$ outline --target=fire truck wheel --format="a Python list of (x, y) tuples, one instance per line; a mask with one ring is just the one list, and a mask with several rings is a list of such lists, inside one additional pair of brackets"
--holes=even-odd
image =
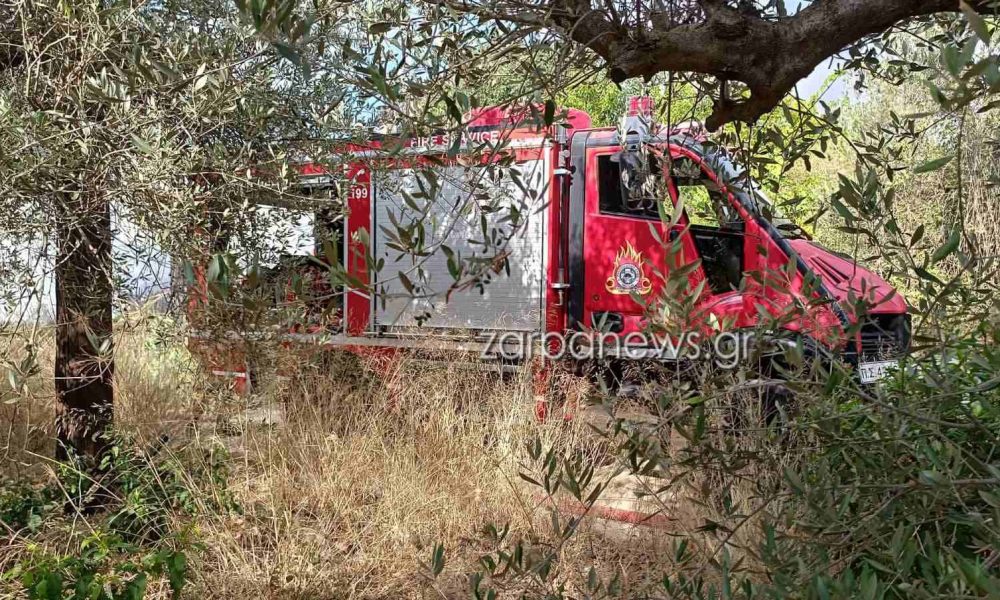
[(725, 410), (725, 427), (732, 433), (736, 434), (768, 428), (784, 431), (789, 427), (795, 411), (795, 396), (786, 381), (763, 377), (755, 379), (750, 379), (728, 391), (732, 401)]
[(762, 401), (761, 412), (765, 425), (787, 428), (792, 417), (794, 409), (794, 394), (784, 381), (773, 380), (768, 382), (762, 394), (761, 401)]
[(810, 337), (788, 332), (764, 339), (756, 337), (754, 332), (746, 331), (749, 354), (744, 354), (744, 364), (748, 379), (734, 391), (743, 396), (752, 406), (739, 408), (730, 407), (730, 412), (739, 412), (743, 417), (730, 419), (734, 427), (775, 427), (787, 432), (796, 411), (796, 393), (788, 381), (814, 381), (825, 373), (830, 360), (823, 346)]

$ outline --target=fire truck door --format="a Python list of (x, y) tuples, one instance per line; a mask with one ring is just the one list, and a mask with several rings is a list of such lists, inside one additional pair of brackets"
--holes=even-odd
[[(648, 303), (657, 297), (668, 275), (670, 262), (679, 260), (679, 264), (693, 260), (695, 255), (693, 245), (682, 224), (672, 227), (664, 223), (655, 204), (663, 200), (640, 202), (628, 198), (628, 190), (621, 185), (621, 164), (618, 146), (587, 148), (585, 175), (586, 191), (583, 254), (585, 269), (583, 308), (583, 325), (616, 333), (627, 333), (644, 329), (643, 314)], [(681, 240), (682, 253), (671, 258), (669, 247), (677, 239)], [(663, 199), (670, 198), (662, 186), (657, 186)], [(666, 214), (672, 214), (672, 207), (667, 207)]]

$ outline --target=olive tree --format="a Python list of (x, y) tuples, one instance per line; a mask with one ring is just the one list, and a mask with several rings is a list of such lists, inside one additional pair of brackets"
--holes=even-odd
[[(287, 49), (314, 25), (311, 19), (283, 6), (267, 6), (269, 12), (285, 11), (281, 25), (263, 32), (252, 11), (216, 16), (228, 5), (211, 1), (187, 3), (131, 1), (78, 2), (5, 0), (0, 6), (0, 136), (0, 212), (4, 213), (0, 242), (7, 250), (4, 268), (28, 278), (54, 274), (58, 453), (98, 457), (106, 446), (113, 410), (113, 321), (115, 301), (112, 208), (149, 232), (149, 238), (182, 257), (196, 250), (198, 232), (210, 234), (219, 214), (232, 215), (248, 195), (280, 185), (279, 178), (263, 174), (279, 172), (285, 153), (272, 147), (274, 140), (304, 135), (309, 105), (288, 82), (297, 76)], [(5, 338), (18, 327), (18, 319), (5, 325)], [(335, 14), (319, 15), (335, 25)], [(25, 274), (28, 262), (39, 268)], [(14, 279), (4, 287), (25, 283)]]
[(498, 2), (474, 0), (431, 0), (447, 9), (476, 16), (484, 23), (512, 22), (519, 30), (555, 30), (565, 38), (592, 50), (604, 63), (609, 78), (618, 83), (634, 77), (648, 78), (660, 72), (692, 72), (711, 76), (719, 82), (739, 82), (746, 91), (733, 93), (722, 86), (716, 92), (714, 110), (706, 123), (712, 130), (730, 121), (752, 122), (777, 106), (786, 94), (823, 62), (836, 55), (865, 48), (887, 32), (911, 26), (934, 15), (962, 10), (986, 12), (996, 11), (995, 0), (816, 0), (801, 3), (801, 8), (793, 13), (785, 0), (647, 0), (636, 2), (581, 0), (502, 0)]

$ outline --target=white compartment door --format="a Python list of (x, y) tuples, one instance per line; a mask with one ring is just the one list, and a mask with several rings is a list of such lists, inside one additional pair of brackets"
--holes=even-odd
[[(382, 329), (433, 333), (442, 329), (533, 331), (541, 330), (544, 309), (546, 236), (549, 173), (546, 160), (534, 160), (501, 170), (460, 166), (435, 168), (437, 194), (428, 199), (419, 182), (424, 181), (424, 191), (429, 187), (419, 170), (397, 169), (375, 174), (374, 257), (385, 264), (372, 280), (377, 281), (374, 313), (375, 325)], [(453, 291), (449, 299), (445, 295), (455, 280), (449, 270), (447, 254), (440, 248), (445, 245), (464, 258), (495, 256), (497, 249), (508, 253), (509, 272), (490, 273), (484, 286)], [(415, 236), (421, 234), (415, 223), (423, 222), (423, 247), (432, 252), (427, 256), (416, 256), (398, 249), (398, 227), (409, 228)], [(420, 291), (415, 297), (407, 291), (398, 273), (402, 272)], [(488, 249), (480, 242), (493, 236), (503, 241)], [(512, 225), (510, 207), (515, 206), (521, 222)], [(485, 217), (486, 237), (481, 223)]]

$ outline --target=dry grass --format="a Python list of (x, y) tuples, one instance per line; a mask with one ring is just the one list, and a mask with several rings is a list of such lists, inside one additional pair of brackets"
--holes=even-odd
[[(205, 401), (204, 395), (197, 393), (194, 383), (198, 376), (196, 366), (176, 338), (161, 337), (161, 330), (169, 324), (143, 312), (135, 321), (121, 320), (116, 324), (115, 345), (116, 368), (115, 375), (116, 396), (115, 417), (120, 429), (148, 445), (160, 436), (176, 434)], [(0, 463), (0, 478), (31, 479), (47, 463), (42, 458), (53, 455), (55, 400), (52, 379), (55, 350), (53, 330), (42, 328), (29, 335), (22, 331), (8, 337), (0, 335), (0, 348), (10, 363), (19, 364), (29, 352), (35, 356), (35, 373), (25, 379), (24, 389), (16, 392), (0, 384)], [(0, 361), (0, 367), (6, 376), (6, 365)]]
[(280, 593), (300, 597), (347, 596), (390, 597), (414, 586), (414, 567), (428, 558), (436, 541), (457, 549), (485, 521), (531, 520), (517, 498), (520, 493), (509, 477), (516, 472), (516, 444), (529, 422), (528, 403), (518, 402), (519, 382), (499, 382), (484, 373), (423, 370), (407, 370), (408, 383), (398, 399), (391, 399), (382, 387), (354, 389), (308, 371), (276, 384), (284, 389), (286, 423), (274, 428), (248, 423), (230, 443), (236, 449), (231, 488), (246, 515), (215, 515), (198, 523), (210, 544), (204, 555), (206, 571), (217, 575), (202, 593), (212, 597), (240, 597)]
[[(173, 523), (201, 546), (192, 556), (192, 578), (185, 595), (194, 598), (375, 598), (467, 596), (467, 574), (476, 570), (480, 556), (497, 549), (482, 532), (487, 524), (511, 524), (510, 540), (525, 540), (532, 548), (555, 549), (558, 567), (551, 585), (564, 581), (573, 589), (583, 585), (592, 566), (605, 578), (618, 577), (626, 589), (642, 590), (670, 568), (670, 537), (642, 528), (586, 524), (569, 542), (560, 542), (552, 532), (549, 506), (517, 476), (526, 460), (525, 442), (537, 435), (546, 447), (589, 448), (593, 455), (606, 451), (606, 444), (583, 443), (584, 426), (535, 420), (531, 381), (518, 375), (504, 380), (470, 363), (398, 363), (389, 378), (372, 376), (341, 357), (321, 368), (302, 364), (286, 378), (270, 377), (253, 397), (239, 398), (205, 385), (196, 364), (175, 343), (155, 344), (147, 323), (122, 328), (117, 340), (116, 427), (143, 448), (152, 448), (166, 435), (168, 452), (182, 453), (191, 466), (191, 483), (200, 510), (170, 516)], [(50, 468), (52, 400), (50, 389), (51, 339), (42, 339), (39, 363), (43, 366), (24, 397), (0, 409), (5, 426), (3, 475), (35, 482), (54, 477)], [(227, 455), (225, 481), (199, 481), (194, 474), (202, 470), (191, 457), (217, 456), (222, 447)], [(434, 581), (423, 567), (439, 542), (446, 548), (447, 567)], [(73, 532), (87, 531), (88, 523), (76, 520), (61, 523), (55, 549), (65, 551)], [(516, 581), (507, 591), (521, 589), (534, 596), (549, 586)], [(19, 554), (7, 554), (8, 566)]]

